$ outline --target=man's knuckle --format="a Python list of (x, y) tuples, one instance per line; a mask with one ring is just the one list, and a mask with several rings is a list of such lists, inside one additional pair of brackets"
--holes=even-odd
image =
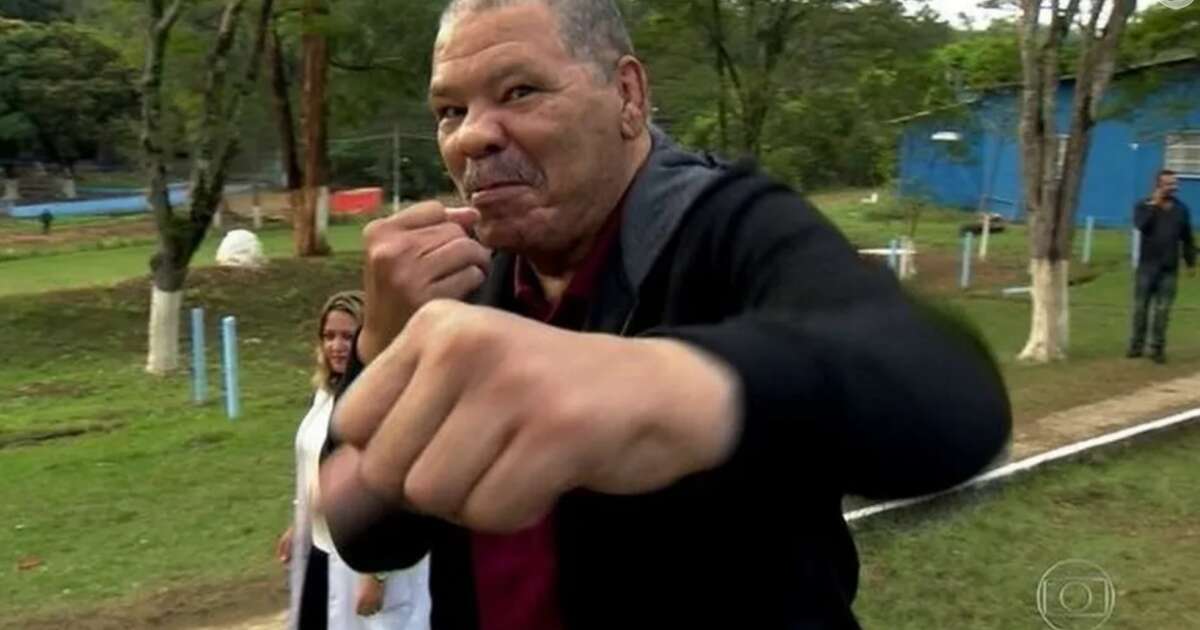
[(402, 487), (394, 477), (394, 471), (386, 462), (382, 462), (377, 458), (365, 457), (362, 462), (360, 472), (362, 479), (368, 490), (378, 495), (387, 501), (397, 501), (403, 498)]
[(423, 474), (421, 469), (416, 467), (406, 476), (403, 486), (403, 498), (414, 507), (423, 512), (430, 513), (438, 513), (441, 494), (436, 477), (427, 474)]

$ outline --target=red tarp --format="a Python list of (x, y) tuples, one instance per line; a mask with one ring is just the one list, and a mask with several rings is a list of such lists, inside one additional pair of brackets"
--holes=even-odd
[(376, 211), (381, 207), (383, 199), (383, 189), (378, 187), (372, 187), (340, 191), (332, 194), (330, 203), (332, 212), (336, 214), (368, 214)]

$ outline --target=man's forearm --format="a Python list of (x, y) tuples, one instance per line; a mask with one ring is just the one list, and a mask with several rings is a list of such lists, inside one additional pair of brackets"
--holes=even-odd
[(1011, 412), (1001, 376), (979, 340), (953, 322), (887, 309), (872, 314), (870, 305), (804, 322), (751, 317), (711, 326), (659, 331), (698, 345), (732, 365), (743, 381), (744, 433), (739, 447), (756, 451), (755, 457), (771, 460), (798, 457), (825, 462), (824, 468), (838, 471), (828, 480), (844, 492), (884, 498), (908, 496), (937, 491), (963, 481), (986, 466), (1002, 450), (1011, 430)]

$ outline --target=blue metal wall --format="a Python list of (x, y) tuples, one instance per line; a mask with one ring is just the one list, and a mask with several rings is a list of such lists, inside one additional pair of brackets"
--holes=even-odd
[[(938, 204), (975, 211), (982, 204), (991, 211), (1016, 220), (1022, 216), (1019, 149), (1017, 141), (1016, 93), (1010, 91), (990, 93), (963, 109), (916, 118), (905, 125), (900, 142), (899, 192), (903, 195), (926, 198)], [(1189, 80), (1168, 82), (1139, 103), (1131, 113), (1105, 119), (1093, 129), (1076, 218), (1081, 223), (1091, 215), (1100, 226), (1130, 226), (1134, 202), (1149, 195), (1155, 173), (1163, 166), (1165, 134), (1176, 131), (1200, 131), (1200, 78), (1193, 72)], [(1192, 209), (1193, 223), (1200, 226), (1200, 177), (1181, 177), (1179, 197)], [(1073, 84), (1063, 83), (1058, 94), (1058, 128), (1062, 134), (1067, 132)], [(936, 142), (930, 138), (938, 131), (958, 132), (962, 139), (959, 143)], [(1114, 89), (1106, 100), (1106, 105), (1113, 103), (1119, 93)]]

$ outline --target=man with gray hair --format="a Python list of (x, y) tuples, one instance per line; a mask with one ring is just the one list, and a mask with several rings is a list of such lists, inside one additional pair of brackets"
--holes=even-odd
[(435, 629), (521, 630), (647, 628), (855, 628), (856, 552), (839, 507), (844, 494), (897, 498), (945, 489), (974, 475), (1000, 451), (1010, 431), (1010, 407), (998, 370), (983, 344), (959, 325), (908, 299), (887, 271), (861, 263), (845, 238), (798, 195), (745, 164), (732, 166), (682, 150), (648, 122), (648, 83), (613, 0), (458, 0), (448, 5), (436, 42), (429, 93), (442, 157), (466, 204), (454, 209), (430, 200), (364, 230), (366, 315), (331, 430), (337, 447), (321, 467), (321, 503), (338, 551), (362, 573), (406, 567), (429, 553)]

